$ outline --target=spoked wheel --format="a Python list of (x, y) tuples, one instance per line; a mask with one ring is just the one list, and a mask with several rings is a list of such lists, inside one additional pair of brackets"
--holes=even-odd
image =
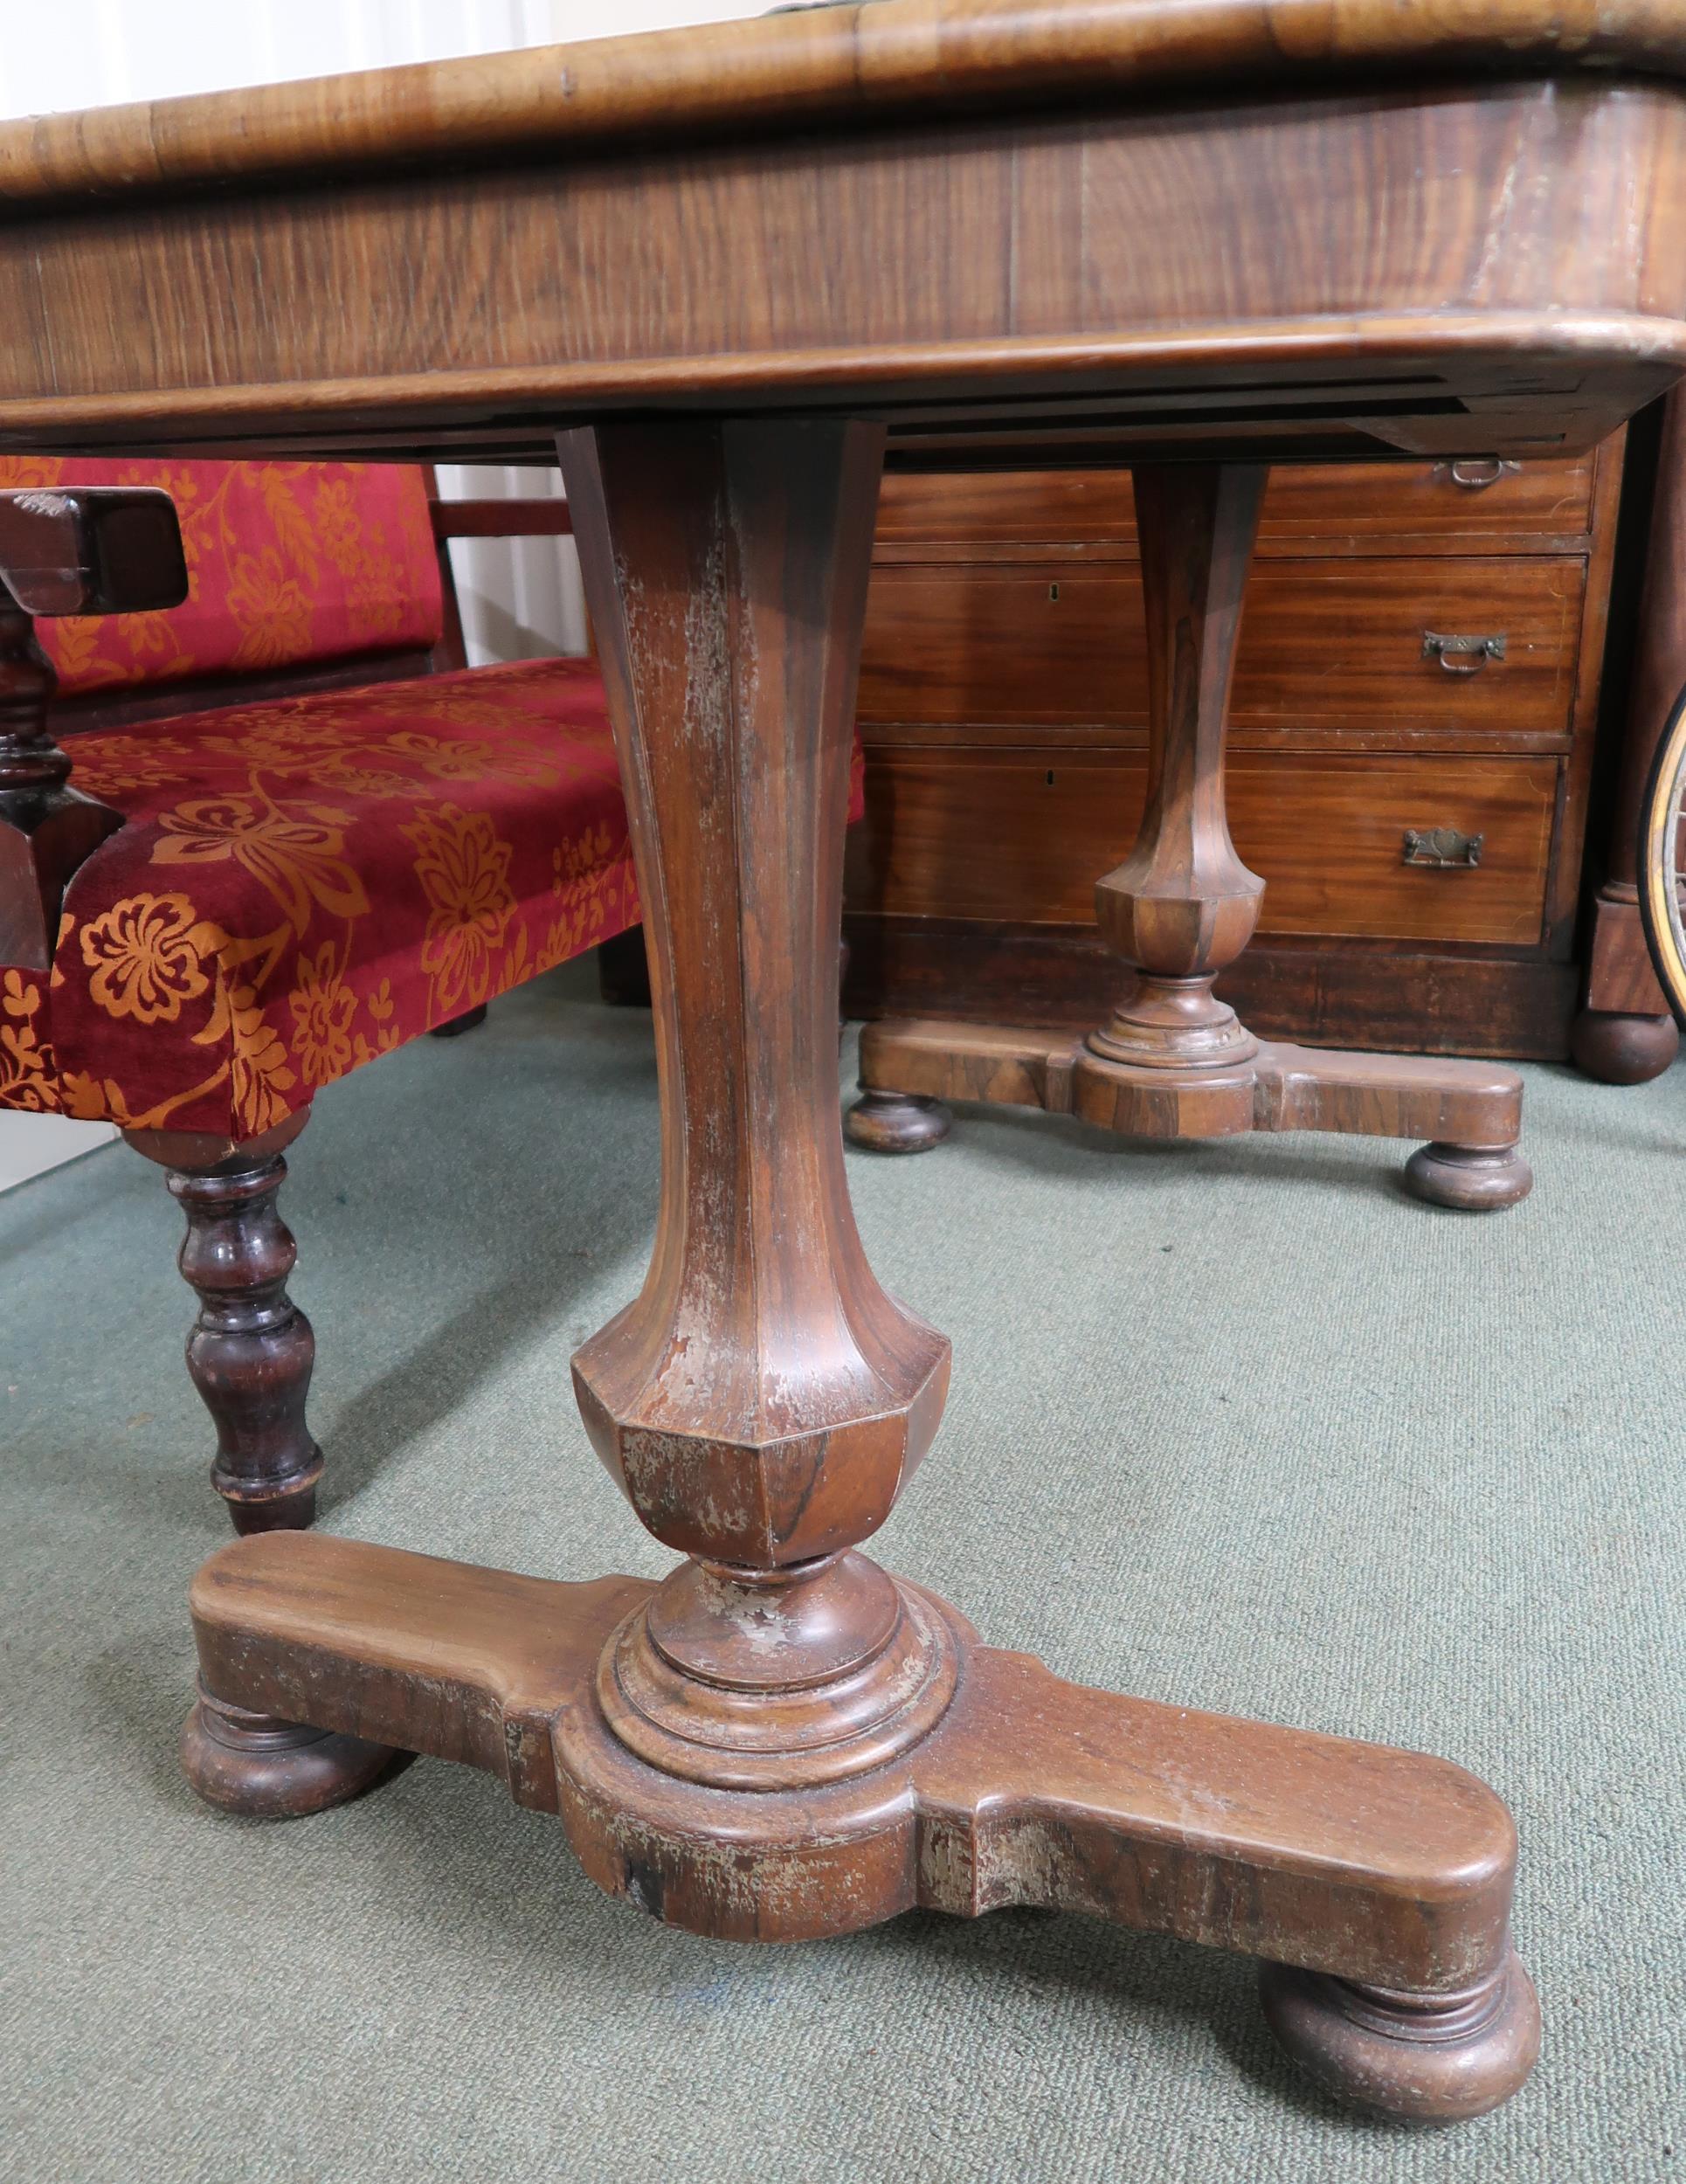
[(1655, 754), (1642, 807), (1638, 873), (1641, 915), (1655, 972), (1676, 1020), (1686, 1028), (1686, 693), (1684, 689), (1675, 705)]

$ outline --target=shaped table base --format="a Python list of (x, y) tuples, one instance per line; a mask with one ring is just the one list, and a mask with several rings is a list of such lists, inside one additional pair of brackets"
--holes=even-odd
[(932, 1444), (949, 1386), (950, 1344), (873, 1277), (848, 1204), (837, 1095), (837, 943), (854, 693), (884, 431), (872, 423), (800, 418), (614, 423), (570, 432), (560, 446), (615, 726), (646, 913), (662, 1120), (662, 1192), (653, 1260), (641, 1290), (572, 1360), (584, 1432), (648, 1532), (685, 1559), (662, 1584), (559, 1585), (298, 1534), (250, 1539), (208, 1563), (193, 1589), (204, 1691), (183, 1743), (190, 1778), (213, 1802), (251, 1813), (298, 1813), (358, 1794), (405, 1752), (488, 1767), (522, 1802), (557, 1814), (590, 1876), (673, 1924), (722, 1937), (796, 1939), (860, 1929), (920, 1904), (971, 1914), (1012, 1902), (1067, 1906), (1261, 1957), (1272, 2022), (1325, 2084), (1400, 2116), (1469, 2115), (1512, 2092), (1533, 2059), (1537, 2012), (1508, 1940), (1515, 1833), (1494, 1794), (1440, 1761), (1112, 1697), (1060, 1683), (1031, 1660), (982, 1648), (961, 1617), (860, 1553)]
[[(624, 1670), (687, 1567), (659, 1587), (625, 1577), (564, 1585), (317, 1535), (270, 1534), (231, 1544), (202, 1567), (191, 1595), (204, 1690), (183, 1738), (193, 1786), (223, 1807), (271, 1815), (317, 1809), (360, 1794), (403, 1752), (460, 1761), (498, 1775), (518, 1803), (558, 1815), (585, 1870), (599, 1886), (674, 1925), (724, 1939), (794, 1941), (864, 1929), (918, 1905), (971, 1917), (1013, 1904), (1049, 1906), (1260, 1956), (1266, 2014), (1285, 2046), (1331, 2091), (1397, 2116), (1448, 2121), (1497, 2105), (1524, 2079), (1538, 2049), (1538, 2006), (1508, 1938), (1516, 1835), (1506, 1808), (1488, 1787), (1450, 1763), (1397, 1750), (1156, 1704), (1063, 1683), (1032, 1657), (982, 1646), (964, 1620), (929, 1593), (888, 1580), (897, 1634), (916, 1624), (932, 1643), (896, 1687), (884, 1759), (849, 1762), (845, 1689), (860, 1690), (862, 1664), (841, 1661), (824, 1697), (836, 1740), (781, 1757), (782, 1787), (723, 1787), (743, 1762), (729, 1731), (700, 1720), (672, 1773), (630, 1748), (625, 1715), (639, 1711)], [(886, 1583), (867, 1558), (851, 1553), (815, 1574), (814, 1583)]]

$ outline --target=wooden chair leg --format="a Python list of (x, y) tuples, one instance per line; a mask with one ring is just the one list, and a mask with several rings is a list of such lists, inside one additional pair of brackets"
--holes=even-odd
[(649, 1009), (653, 1004), (644, 929), (640, 923), (599, 944), (596, 950), (601, 1000), (610, 1006)]
[(177, 1259), (181, 1272), (200, 1299), (200, 1311), (187, 1342), (187, 1368), (217, 1427), (218, 1450), (211, 1476), (239, 1533), (307, 1527), (313, 1520), (322, 1455), (306, 1422), (306, 1400), (314, 1358), (314, 1330), (285, 1289), (297, 1256), (294, 1240), (276, 1210), (276, 1195), (287, 1171), (282, 1151), (298, 1137), (308, 1118), (307, 1108), (259, 1138), (242, 1143), (211, 1134), (132, 1130), (124, 1137), (140, 1153), (168, 1170), (169, 1188), (185, 1213), (188, 1230)]
[(476, 1028), (487, 1019), (487, 1006), (483, 1003), (468, 1010), (460, 1016), (433, 1027), (429, 1035), (437, 1039), (454, 1039)]

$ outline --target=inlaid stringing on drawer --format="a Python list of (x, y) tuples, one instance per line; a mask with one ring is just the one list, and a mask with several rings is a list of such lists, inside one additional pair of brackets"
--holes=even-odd
[[(1260, 931), (1521, 944), (1539, 937), (1559, 771), (1554, 759), (1446, 756), (1429, 767), (1406, 755), (1320, 755), (1239, 754), (1229, 767), (1231, 830), (1240, 856), (1268, 881)], [(1134, 837), (1145, 797), (1145, 760), (1135, 754), (1075, 750), (926, 750), (869, 746), (867, 823), (851, 834), (848, 899), (857, 910), (898, 916), (1077, 924), (1092, 923), (1094, 881), (1123, 856)], [(1477, 861), (1438, 867), (1406, 860), (1406, 834), (1436, 829), (1482, 839)]]
[[(1586, 565), (1579, 556), (1438, 556), (1258, 562), (1247, 587), (1230, 718), (1236, 729), (1444, 730), (1471, 736), (1567, 736), (1571, 727)], [(1094, 723), (1144, 729), (1147, 712), (1145, 636), (1139, 584), (1133, 567), (1019, 564), (879, 568), (872, 583), (858, 705), (863, 722), (1028, 724)]]
[[(1580, 536), (1591, 522), (1593, 460), (1522, 464), (1485, 461), (1275, 467), (1261, 520), (1260, 550), (1303, 551), (1309, 541), (1326, 542), (1330, 550), (1387, 550), (1406, 537), (1447, 542), (1479, 538), (1483, 552), (1507, 541), (1537, 551), (1539, 539)], [(886, 475), (881, 494), (878, 536), (881, 543), (925, 543), (960, 547), (1016, 542), (1108, 543), (1133, 549), (1136, 534), (1130, 480), (1126, 471)]]

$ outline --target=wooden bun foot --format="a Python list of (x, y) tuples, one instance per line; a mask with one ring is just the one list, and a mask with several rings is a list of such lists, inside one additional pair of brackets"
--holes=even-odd
[(937, 1100), (920, 1095), (866, 1089), (846, 1116), (846, 1129), (851, 1142), (874, 1151), (895, 1153), (917, 1152), (934, 1148), (949, 1136), (953, 1118), (948, 1107)]
[(1261, 1998), (1267, 2021), (1286, 2052), (1326, 2091), (1361, 2106), (1407, 2122), (1451, 2123), (1481, 2115), (1500, 2105), (1522, 2086), (1539, 2055), (1541, 2015), (1532, 1981), (1512, 1951), (1498, 1972), (1480, 1986), (1450, 1996), (1413, 1996), (1358, 1986), (1330, 1976), (1266, 1962), (1261, 1968)]
[(253, 1713), (215, 1698), (201, 1683), (198, 1697), (183, 1730), (180, 1746), (183, 1766), (191, 1787), (205, 1800), (223, 1809), (256, 1819), (305, 1816), (351, 1800), (374, 1786), (405, 1755), (390, 1747)]
[(1575, 1065), (1586, 1075), (1612, 1085), (1630, 1085), (1649, 1081), (1668, 1070), (1679, 1051), (1680, 1033), (1671, 1016), (1617, 1013), (1588, 1009), (1579, 1013), (1571, 1029), (1571, 1050)]
[(1433, 1142), (1418, 1149), (1406, 1164), (1405, 1178), (1413, 1194), (1427, 1202), (1461, 1211), (1482, 1212), (1500, 1210), (1520, 1202), (1532, 1190), (1533, 1172), (1514, 1147), (1495, 1150)]
[(483, 1003), (469, 1009), (458, 1017), (434, 1026), (429, 1035), (439, 1039), (453, 1039), (466, 1033), (485, 1022), (487, 1015), (487, 1005)]
[(281, 1489), (258, 1493), (233, 1491), (233, 1484), (218, 1469), (212, 1469), (213, 1482), (225, 1497), (235, 1531), (243, 1537), (273, 1531), (309, 1529), (315, 1518), (317, 1488), (324, 1466), (319, 1455), (314, 1464), (295, 1481), (287, 1482)]

